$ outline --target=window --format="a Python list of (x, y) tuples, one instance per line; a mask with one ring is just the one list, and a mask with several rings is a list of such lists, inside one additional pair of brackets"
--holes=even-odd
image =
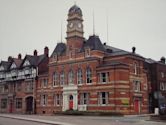
[(166, 83), (162, 82), (160, 84), (160, 90), (166, 90)]
[(41, 95), (41, 106), (46, 106), (47, 104), (47, 95), (43, 94), (45, 95)]
[(22, 108), (22, 98), (16, 98), (16, 108), (18, 109)]
[(56, 54), (54, 55), (53, 56), (54, 61), (58, 61), (58, 55)]
[(138, 64), (134, 63), (134, 74), (137, 74), (137, 65)]
[(89, 93), (81, 93), (80, 96), (80, 104), (85, 105), (85, 104), (89, 104)]
[(78, 69), (77, 76), (77, 82), (78, 84), (82, 84), (83, 82), (82, 70), (80, 69)]
[(62, 106), (62, 102), (63, 98), (62, 100), (62, 94), (56, 94), (54, 97), (54, 105), (57, 106)]
[(71, 69), (68, 75), (68, 80), (69, 84), (74, 84), (74, 75), (72, 70)]
[(90, 48), (88, 47), (89, 48), (85, 48), (85, 57), (90, 57)]
[(60, 85), (64, 85), (65, 75), (63, 71), (62, 71), (60, 75)]
[(7, 99), (1, 99), (1, 108), (3, 109), (7, 108)]
[(100, 105), (104, 105), (108, 104), (108, 97), (109, 93), (107, 92), (99, 92), (99, 103)]
[(137, 92), (141, 91), (141, 85), (140, 81), (133, 81), (133, 87), (134, 91), (138, 91)]
[(55, 71), (53, 74), (53, 86), (57, 86), (58, 84), (58, 75)]
[(26, 86), (25, 91), (28, 92), (33, 92), (33, 81), (26, 81)]
[(4, 85), (4, 92), (8, 92), (9, 90), (9, 89), (8, 85)]
[(161, 78), (164, 78), (164, 72), (161, 72)]
[(16, 91), (21, 91), (22, 87), (21, 88), (21, 83), (17, 82), (19, 83), (16, 83)]
[(105, 83), (108, 82), (108, 73), (104, 72), (102, 73), (100, 73), (100, 81), (101, 83)]
[(88, 67), (86, 71), (86, 83), (92, 83), (92, 73), (90, 68)]
[(2, 84), (0, 87), (0, 93), (4, 93), (4, 86)]
[(48, 79), (44, 79), (40, 80), (42, 81), (42, 87), (47, 87), (48, 83)]

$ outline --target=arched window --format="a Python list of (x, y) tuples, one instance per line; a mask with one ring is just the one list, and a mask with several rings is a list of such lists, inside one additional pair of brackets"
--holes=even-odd
[(77, 84), (82, 84), (83, 82), (82, 70), (79, 68), (77, 72)]
[(53, 74), (53, 86), (57, 86), (58, 84), (58, 75), (55, 71)]
[(92, 83), (92, 72), (90, 67), (88, 67), (86, 71), (86, 83)]
[(65, 75), (63, 70), (60, 75), (60, 85), (64, 85), (65, 83)]
[(68, 83), (70, 84), (74, 84), (74, 75), (72, 70), (71, 69), (68, 75)]

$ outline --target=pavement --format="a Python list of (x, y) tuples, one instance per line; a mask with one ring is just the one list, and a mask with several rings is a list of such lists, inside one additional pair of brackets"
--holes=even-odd
[(159, 125), (158, 123), (152, 121), (148, 121), (150, 120), (150, 116), (154, 114), (135, 115), (127, 115), (123, 117), (117, 117), (109, 116), (105, 117), (101, 116), (55, 116), (37, 115), (28, 115), (10, 114), (0, 114), (0, 117), (15, 119), (18, 119), (27, 121), (31, 121), (35, 122), (48, 124), (53, 125), (83, 125), (87, 124), (92, 125), (112, 125), (144, 125), (148, 123), (150, 125), (154, 125), (158, 124)]

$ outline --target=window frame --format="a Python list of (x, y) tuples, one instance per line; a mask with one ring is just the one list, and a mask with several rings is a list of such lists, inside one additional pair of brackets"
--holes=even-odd
[(16, 98), (16, 100), (15, 105), (16, 109), (21, 109), (22, 107), (22, 98)]
[(77, 71), (77, 83), (78, 85), (82, 85), (83, 83), (83, 76), (82, 69), (80, 67)]
[(92, 82), (92, 71), (90, 67), (87, 67), (86, 72), (86, 82), (87, 84), (91, 84)]

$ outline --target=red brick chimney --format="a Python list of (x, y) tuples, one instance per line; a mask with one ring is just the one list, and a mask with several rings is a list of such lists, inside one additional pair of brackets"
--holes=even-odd
[(34, 56), (37, 56), (37, 50), (34, 50)]
[(48, 58), (49, 54), (49, 50), (47, 46), (44, 48), (44, 53)]

